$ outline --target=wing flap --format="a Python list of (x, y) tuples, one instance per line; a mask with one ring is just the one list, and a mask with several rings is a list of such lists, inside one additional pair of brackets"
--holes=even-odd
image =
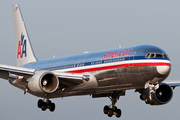
[(4, 79), (8, 79), (9, 77), (9, 73), (6, 71), (0, 70), (0, 78)]

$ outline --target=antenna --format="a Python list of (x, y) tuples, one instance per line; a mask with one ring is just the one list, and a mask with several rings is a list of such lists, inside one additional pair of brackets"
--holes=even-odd
[(84, 53), (88, 53), (90, 51), (84, 51)]

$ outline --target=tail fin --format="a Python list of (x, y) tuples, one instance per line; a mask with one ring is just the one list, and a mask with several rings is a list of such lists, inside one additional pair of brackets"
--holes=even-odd
[(28, 35), (25, 25), (24, 21), (21, 14), (20, 9), (18, 4), (15, 4), (11, 7), (13, 8), (13, 12), (14, 28), (15, 39), (16, 49), (16, 54), (17, 62), (17, 66), (21, 66), (28, 63), (37, 61), (37, 60), (35, 56), (32, 48), (31, 45)]

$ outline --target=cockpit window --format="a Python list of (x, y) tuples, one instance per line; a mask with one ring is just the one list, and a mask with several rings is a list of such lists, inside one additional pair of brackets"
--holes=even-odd
[(151, 53), (150, 58), (155, 57), (155, 54), (153, 53)]
[(147, 54), (146, 54), (145, 58), (165, 58), (169, 59), (168, 55), (159, 53), (149, 53)]
[(145, 58), (149, 58), (150, 57), (150, 53), (148, 53)]
[(156, 57), (159, 58), (163, 58), (163, 54), (160, 54), (156, 53)]
[(168, 58), (170, 57), (166, 54), (164, 54), (164, 58), (170, 59)]

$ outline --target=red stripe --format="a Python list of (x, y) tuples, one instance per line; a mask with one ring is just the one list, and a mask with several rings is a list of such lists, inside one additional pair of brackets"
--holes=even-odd
[(170, 63), (166, 63), (162, 62), (163, 63), (133, 63), (123, 64), (117, 65), (105, 66), (101, 67), (89, 68), (77, 70), (67, 71), (65, 72), (72, 73), (78, 73), (89, 72), (93, 71), (104, 70), (118, 68), (128, 67), (132, 66), (133, 67), (148, 66), (171, 66), (171, 64)]

